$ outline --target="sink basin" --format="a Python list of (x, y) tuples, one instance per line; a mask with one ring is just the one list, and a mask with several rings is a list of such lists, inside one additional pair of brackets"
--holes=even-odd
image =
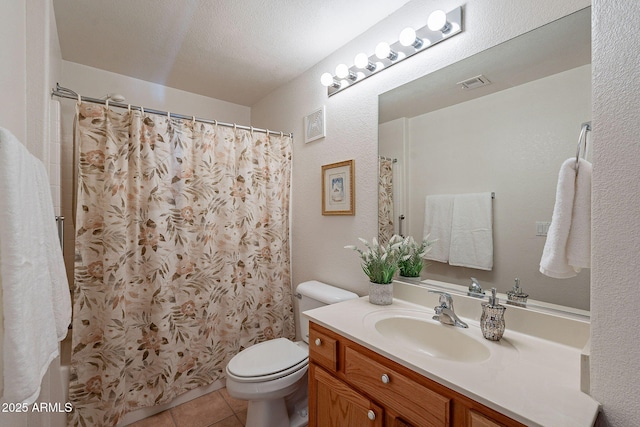
[(472, 362), (477, 363), (488, 359), (491, 353), (486, 345), (463, 332), (463, 330), (452, 326), (443, 325), (429, 319), (397, 315), (383, 318), (374, 323), (377, 332), (392, 342), (405, 348), (433, 357), (460, 362)]

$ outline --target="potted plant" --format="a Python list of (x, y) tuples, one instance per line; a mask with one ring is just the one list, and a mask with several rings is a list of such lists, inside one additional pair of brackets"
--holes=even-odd
[(429, 241), (427, 235), (419, 245), (412, 236), (408, 236), (403, 241), (398, 250), (398, 266), (400, 275), (406, 277), (419, 277), (422, 269), (424, 265), (423, 260), (424, 256), (431, 250), (431, 246), (437, 241), (435, 240)]
[(393, 277), (398, 269), (399, 253), (399, 249), (404, 240), (399, 235), (393, 235), (386, 245), (379, 244), (376, 238), (373, 238), (371, 243), (364, 239), (358, 238), (365, 246), (367, 250), (364, 251), (354, 245), (348, 245), (344, 248), (354, 250), (359, 253), (362, 260), (362, 269), (369, 278), (370, 282), (369, 302), (378, 305), (388, 305), (392, 303), (393, 295)]

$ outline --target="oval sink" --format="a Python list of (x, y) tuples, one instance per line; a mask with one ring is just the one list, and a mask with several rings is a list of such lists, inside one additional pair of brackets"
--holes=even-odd
[(375, 324), (375, 329), (386, 338), (393, 341), (399, 345), (429, 356), (459, 362), (481, 362), (489, 358), (491, 352), (485, 345), (469, 336), (456, 327), (443, 325), (439, 323), (413, 317), (394, 316), (378, 320)]

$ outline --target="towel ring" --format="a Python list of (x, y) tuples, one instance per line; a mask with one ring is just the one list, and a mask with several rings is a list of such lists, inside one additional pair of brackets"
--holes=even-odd
[(577, 147), (576, 160), (575, 168), (577, 172), (579, 168), (579, 162), (582, 146), (584, 142), (584, 147), (583, 154), (586, 158), (587, 150), (587, 132), (591, 130), (590, 121), (582, 124), (581, 130), (579, 138)]

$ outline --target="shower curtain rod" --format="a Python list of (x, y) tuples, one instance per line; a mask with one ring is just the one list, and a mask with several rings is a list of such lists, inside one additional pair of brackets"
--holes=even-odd
[[(293, 139), (293, 133), (289, 132), (279, 132), (231, 123), (220, 122), (215, 120), (209, 120), (187, 115), (172, 113), (165, 111), (155, 110), (129, 104), (109, 101), (109, 106), (127, 109), (132, 109), (142, 111), (153, 114), (161, 115), (165, 115), (172, 118), (186, 119), (193, 120), (204, 123), (237, 128), (261, 133), (287, 135)], [(51, 95), (63, 98), (79, 100), (79, 101), (106, 105), (107, 100), (81, 96), (72, 90), (56, 84), (56, 88), (51, 90)]]

